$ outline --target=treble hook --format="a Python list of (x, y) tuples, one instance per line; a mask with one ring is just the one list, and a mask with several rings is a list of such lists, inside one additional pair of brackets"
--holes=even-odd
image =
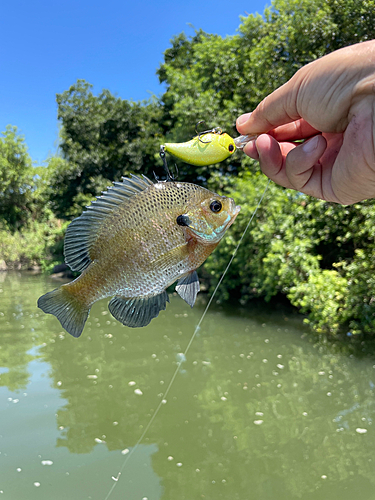
[(213, 141), (204, 141), (200, 138), (201, 136), (209, 133), (222, 134), (222, 129), (219, 127), (200, 132), (198, 132), (197, 127), (201, 124), (206, 122), (204, 120), (200, 120), (196, 125), (195, 131), (198, 137), (198, 139), (201, 143), (206, 144), (208, 144)]
[[(166, 172), (167, 176), (166, 181), (172, 181), (172, 182), (176, 180), (178, 175), (178, 170), (177, 165), (175, 165), (176, 173), (176, 175), (173, 175), (170, 170), (168, 166), (165, 152), (165, 148), (164, 145), (161, 145), (159, 155), (162, 160), (164, 168)], [(154, 176), (156, 181), (159, 182), (159, 180), (158, 176), (157, 176), (154, 171)]]

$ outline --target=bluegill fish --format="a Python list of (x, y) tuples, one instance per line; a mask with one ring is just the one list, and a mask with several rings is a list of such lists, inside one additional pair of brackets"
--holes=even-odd
[(176, 291), (193, 308), (199, 288), (199, 282), (196, 270), (212, 252), (236, 217), (240, 210), (231, 198), (220, 196), (204, 188), (190, 183), (164, 182), (153, 183), (145, 177), (132, 176), (116, 183), (94, 201), (80, 217), (72, 221), (67, 230), (64, 245), (65, 260), (72, 270), (82, 273), (77, 279), (40, 297), (37, 304), (44, 312), (55, 315), (65, 330), (75, 337), (80, 337), (92, 304), (103, 298), (113, 297), (109, 304), (110, 313), (125, 326), (136, 327), (145, 326), (163, 310), (169, 300), (165, 289), (178, 280)]

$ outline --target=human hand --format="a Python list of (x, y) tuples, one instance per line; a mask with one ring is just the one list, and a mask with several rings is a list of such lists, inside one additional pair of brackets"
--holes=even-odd
[[(242, 115), (237, 120), (237, 128), (240, 134), (259, 135), (257, 139), (247, 144), (243, 150), (248, 156), (259, 160), (262, 171), (275, 182), (287, 188), (291, 188), (318, 198), (343, 204), (350, 204), (369, 198), (375, 198), (375, 39), (338, 50), (301, 68), (289, 81), (264, 99), (251, 114)], [(305, 140), (302, 144), (294, 141)]]

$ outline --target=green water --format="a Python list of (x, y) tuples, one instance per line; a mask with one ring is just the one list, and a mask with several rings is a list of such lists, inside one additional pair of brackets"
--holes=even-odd
[(41, 276), (0, 274), (0, 499), (24, 500), (59, 500), (106, 499), (147, 500), (245, 499), (280, 500), (300, 499), (323, 500), (375, 499), (375, 358), (371, 353), (371, 345), (362, 344), (350, 350), (333, 344), (313, 345), (300, 319), (259, 310), (225, 309), (216, 306), (208, 313), (167, 398), (140, 446), (133, 453), (118, 477), (121, 467), (151, 418), (203, 311), (203, 301), (192, 310), (178, 297), (172, 297), (167, 309), (146, 328), (134, 330), (119, 325), (107, 311), (106, 300), (96, 304), (81, 338), (75, 339), (64, 333), (56, 319), (35, 308), (38, 296), (55, 287), (57, 283)]

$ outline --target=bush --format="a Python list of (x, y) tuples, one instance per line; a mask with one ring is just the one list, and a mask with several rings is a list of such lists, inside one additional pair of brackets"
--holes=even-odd
[(51, 218), (48, 222), (41, 222), (33, 221), (26, 227), (12, 233), (4, 222), (0, 223), (0, 260), (4, 260), (8, 268), (12, 268), (16, 267), (27, 268), (34, 265), (40, 265), (43, 269), (48, 271), (54, 264), (63, 261), (62, 251), (63, 241), (67, 224), (55, 218)]
[(308, 317), (304, 321), (309, 324), (319, 333), (327, 333), (334, 334), (338, 333), (347, 322), (350, 313), (346, 306), (348, 295), (348, 283), (346, 279), (340, 276), (338, 272), (334, 270), (319, 270), (309, 275), (307, 281), (297, 284), (289, 290), (288, 297), (293, 305), (299, 308), (302, 313), (308, 313)]

